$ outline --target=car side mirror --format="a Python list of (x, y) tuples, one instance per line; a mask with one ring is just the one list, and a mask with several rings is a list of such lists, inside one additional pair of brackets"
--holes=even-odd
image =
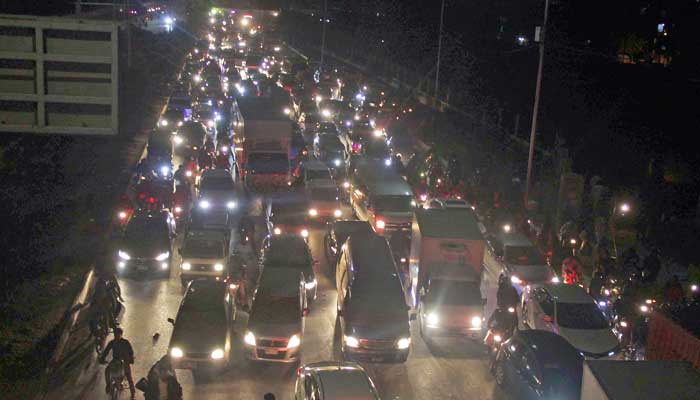
[(553, 319), (552, 317), (548, 315), (544, 315), (543, 317), (543, 321), (549, 323), (553, 323)]
[(175, 324), (175, 320), (172, 318), (167, 318), (167, 322), (171, 323), (173, 325)]
[(302, 310), (302, 316), (306, 317), (307, 316), (309, 315), (310, 309), (307, 307)]

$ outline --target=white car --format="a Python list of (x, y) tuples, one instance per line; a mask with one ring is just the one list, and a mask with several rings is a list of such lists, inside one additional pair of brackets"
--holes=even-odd
[(607, 319), (593, 298), (589, 296), (583, 288), (577, 285), (571, 285), (550, 283), (538, 286), (528, 286), (522, 296), (522, 322), (529, 329), (547, 330), (558, 334), (563, 337), (584, 355), (589, 358), (609, 358), (614, 357), (619, 353), (620, 343), (613, 331)]
[(497, 285), (500, 274), (504, 274), (508, 278), (520, 294), (528, 284), (537, 284), (559, 281), (555, 273), (547, 263), (545, 257), (533, 243), (524, 235), (516, 233), (503, 233), (487, 237), (487, 244), (484, 256), (482, 281), (487, 282), (492, 286)]
[(352, 399), (361, 400), (379, 400), (379, 395), (372, 381), (365, 371), (359, 364), (352, 362), (327, 361), (304, 365), (298, 370), (294, 398), (296, 400)]
[(211, 208), (216, 209), (225, 209), (232, 211), (238, 207), (238, 200), (239, 196), (235, 187), (234, 180), (230, 171), (221, 169), (214, 169), (212, 170), (205, 170), (201, 175), (199, 187), (199, 198), (197, 204), (200, 209), (207, 210)]

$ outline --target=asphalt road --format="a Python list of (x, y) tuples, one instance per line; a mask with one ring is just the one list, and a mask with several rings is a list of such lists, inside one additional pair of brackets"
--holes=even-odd
[[(383, 399), (505, 399), (489, 374), (482, 345), (465, 339), (437, 339), (431, 348), (419, 336), (417, 324), (412, 329), (413, 348), (406, 364), (365, 364)], [(125, 310), (121, 318), (121, 325), (135, 350), (136, 360), (133, 370), (135, 380), (146, 375), (151, 366), (166, 353), (172, 327), (166, 319), (175, 316), (182, 296), (182, 289), (177, 273), (177, 269), (173, 269), (168, 280), (121, 279), (120, 283), (125, 301)], [(265, 393), (272, 392), (280, 399), (292, 399), (296, 367), (276, 364), (255, 364), (244, 360), (240, 352), (247, 316), (244, 312), (239, 312), (236, 331), (238, 338), (235, 355), (231, 367), (220, 375), (195, 379), (189, 370), (177, 370), (177, 377), (183, 387), (185, 399), (211, 400), (226, 399), (261, 399)], [(323, 229), (314, 229), (309, 238), (314, 257), (318, 262), (315, 266), (319, 283), (319, 294), (307, 319), (302, 345), (302, 363), (335, 359), (333, 342), (335, 323), (335, 307), (336, 295), (329, 277), (329, 266), (323, 254)], [(100, 373), (92, 388), (87, 389), (83, 399), (105, 399), (103, 375)], [(128, 389), (121, 396), (128, 399)], [(156, 332), (160, 337), (154, 339)]]

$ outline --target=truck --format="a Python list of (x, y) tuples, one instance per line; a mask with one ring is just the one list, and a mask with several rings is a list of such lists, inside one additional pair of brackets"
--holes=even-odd
[(290, 180), (290, 154), (293, 129), (293, 123), (284, 112), (286, 106), (284, 102), (274, 98), (252, 97), (241, 97), (237, 101), (240, 118), (236, 131), (237, 141), (242, 144), (235, 150), (240, 152), (240, 166), (243, 177), (247, 186), (253, 190), (262, 192), (279, 190), (287, 187)]
[(690, 363), (682, 361), (627, 361), (605, 360), (585, 360), (583, 368), (580, 400), (617, 400), (696, 399), (700, 398), (700, 374), (694, 369)]
[(480, 232), (477, 219), (470, 209), (446, 209), (418, 209), (414, 212), (414, 216), (411, 228), (411, 246), (409, 263), (412, 303), (415, 310), (420, 299), (421, 290), (426, 291), (430, 278), (450, 279), (464, 281), (475, 281), (477, 293), (479, 289), (479, 279), (485, 251), (485, 241)]

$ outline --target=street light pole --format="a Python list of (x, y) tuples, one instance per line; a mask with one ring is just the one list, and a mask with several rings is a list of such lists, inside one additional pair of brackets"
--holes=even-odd
[(327, 0), (324, 0), (324, 7), (322, 21), (322, 38), (321, 53), (319, 71), (321, 72), (323, 71), (324, 59), (325, 46), (326, 38), (326, 32), (327, 10)]
[(540, 97), (545, 47), (545, 43), (547, 20), (548, 16), (549, 0), (545, 0), (545, 4), (543, 24), (540, 34), (539, 47), (539, 60), (536, 83), (534, 102), (531, 127), (529, 149), (527, 173), (525, 193), (525, 207), (528, 204), (532, 180), (532, 174), (535, 145), (536, 132), (538, 119), (538, 113)]
[(436, 68), (435, 81), (435, 106), (437, 107), (438, 103), (439, 93), (439, 77), (441, 57), (442, 38), (443, 28), (444, 14), (445, 4), (445, 0), (442, 0), (441, 7), (439, 33), (438, 47)]

